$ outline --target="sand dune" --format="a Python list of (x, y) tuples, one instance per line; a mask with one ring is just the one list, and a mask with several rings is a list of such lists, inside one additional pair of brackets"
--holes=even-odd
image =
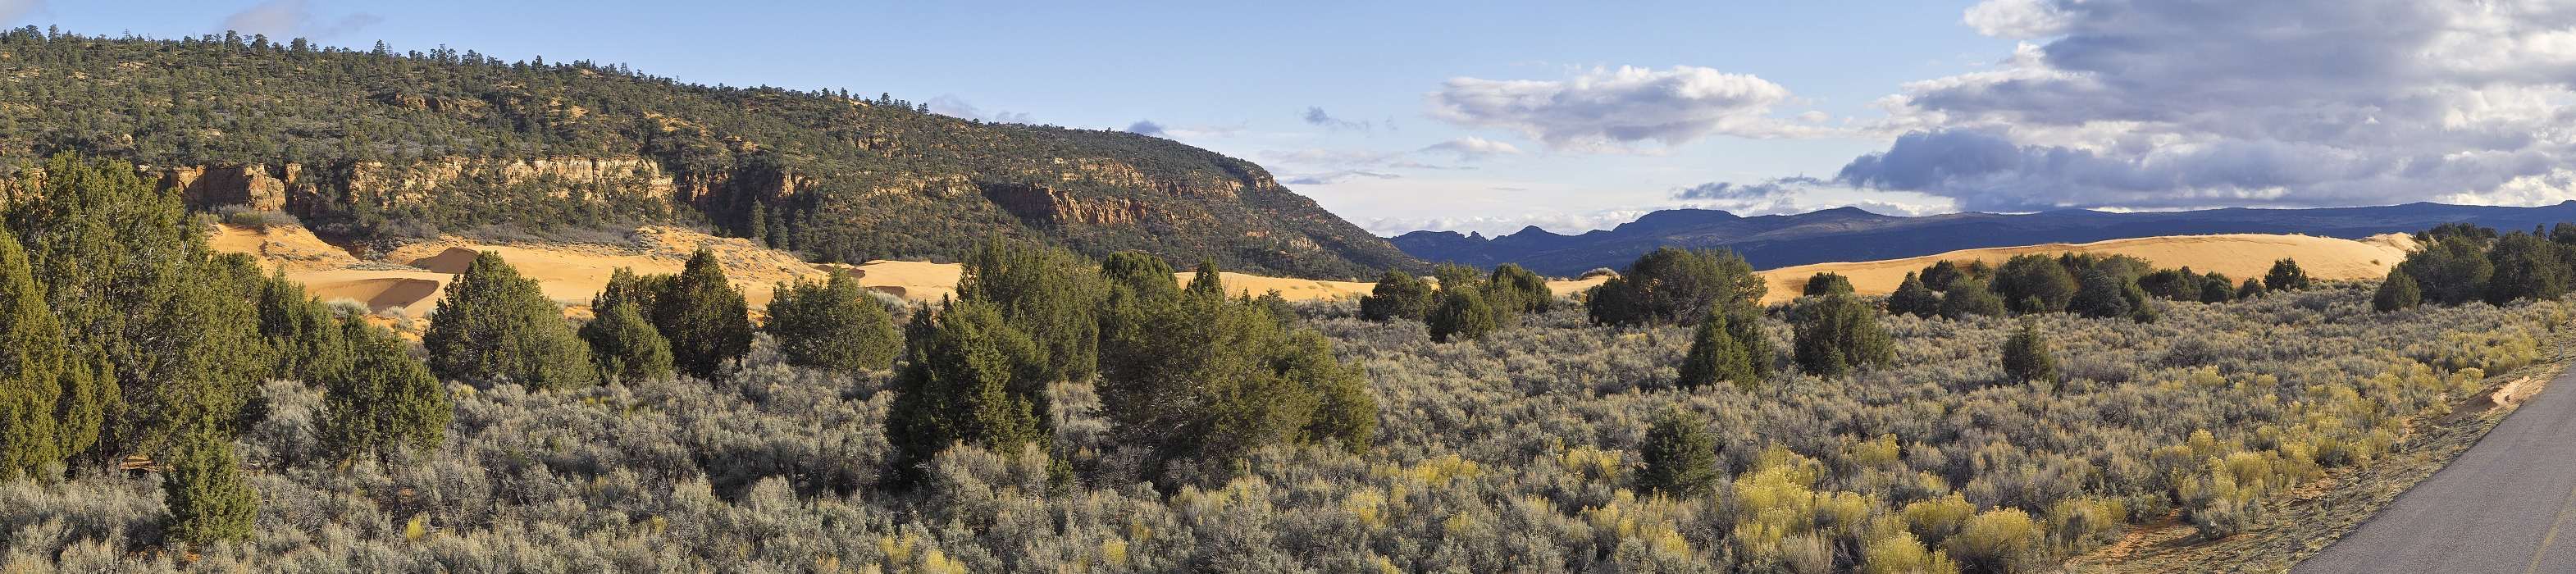
[(2415, 246), (2410, 236), (2389, 234), (2358, 240), (2297, 235), (2227, 234), (2124, 239), (2078, 244), (2054, 244), (1962, 250), (1927, 256), (1881, 261), (1801, 265), (1759, 272), (1771, 285), (1765, 303), (1793, 300), (1816, 272), (1835, 272), (1850, 279), (1858, 293), (1870, 295), (1891, 293), (1901, 282), (1906, 272), (1917, 271), (1940, 260), (2002, 262), (2021, 254), (2081, 253), (2135, 256), (2152, 262), (2159, 268), (2189, 266), (2196, 272), (2217, 271), (2239, 281), (2264, 274), (2275, 260), (2291, 257), (2313, 278), (2321, 280), (2380, 279)]
[[(216, 250), (251, 254), (302, 282), (319, 298), (356, 300), (379, 312), (394, 309), (418, 318), (433, 309), (446, 283), (481, 251), (497, 252), (525, 276), (538, 280), (547, 296), (567, 305), (577, 317), (617, 267), (648, 274), (679, 273), (689, 255), (702, 245), (715, 251), (730, 277), (755, 309), (766, 305), (775, 283), (801, 278), (819, 281), (833, 271), (852, 273), (864, 287), (923, 303), (953, 295), (963, 270), (959, 264), (910, 261), (875, 261), (857, 265), (811, 264), (740, 239), (719, 238), (683, 229), (659, 226), (636, 229), (625, 244), (575, 243), (496, 244), (453, 237), (401, 247), (374, 261), (362, 260), (296, 226), (278, 226), (264, 230), (218, 223), (210, 238)], [(2191, 266), (2195, 271), (2217, 271), (2239, 279), (2261, 275), (2276, 258), (2294, 258), (2314, 278), (2325, 280), (2380, 278), (2414, 246), (2411, 238), (2397, 233), (2359, 241), (2296, 235), (2233, 234), (2124, 239), (2081, 244), (2056, 244), (1963, 250), (1928, 256), (1881, 261), (1803, 265), (1760, 272), (1771, 286), (1766, 303), (1792, 300), (1810, 276), (1821, 271), (1844, 274), (1861, 294), (1891, 293), (1905, 274), (1940, 260), (1979, 260), (1997, 264), (2019, 254), (2072, 252), (2137, 256), (2163, 267)], [(1355, 298), (1370, 294), (1374, 283), (1270, 277), (1229, 272), (1222, 275), (1230, 293), (1254, 296), (1272, 291), (1297, 301)], [(1604, 275), (1549, 282), (1559, 296), (1574, 296), (1607, 280)], [(1177, 273), (1174, 281), (1185, 286), (1195, 274)]]

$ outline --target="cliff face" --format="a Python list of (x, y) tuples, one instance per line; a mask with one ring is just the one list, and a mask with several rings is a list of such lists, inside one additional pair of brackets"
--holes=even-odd
[(1321, 278), (1363, 278), (1390, 267), (1420, 269), (1424, 264), (1280, 185), (1260, 166), (1168, 140), (1121, 132), (988, 122), (931, 114), (911, 102), (838, 93), (700, 86), (590, 63), (500, 63), (454, 52), (405, 55), (209, 43), (37, 36), (19, 39), (1, 60), (0, 161), (66, 151), (126, 159), (200, 209), (236, 205), (292, 213), (321, 233), (363, 241), (399, 243), (491, 226), (544, 230), (674, 222), (795, 250), (826, 262), (958, 256), (988, 236), (1035, 238), (1094, 255), (1137, 249), (1185, 264), (1206, 257), (1233, 270)]

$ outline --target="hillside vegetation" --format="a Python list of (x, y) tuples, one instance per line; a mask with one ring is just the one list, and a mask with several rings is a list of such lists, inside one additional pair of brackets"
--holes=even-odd
[(1292, 276), (1353, 278), (1418, 262), (1279, 185), (1258, 165), (1158, 138), (1112, 131), (983, 122), (928, 113), (924, 106), (890, 97), (764, 87), (703, 86), (592, 61), (498, 61), (469, 50), (348, 50), (293, 40), (225, 35), (170, 40), (89, 37), (29, 29), (0, 32), (0, 158), (34, 159), (62, 150), (126, 159), (200, 209), (234, 205), (298, 216), (319, 233), (386, 247), (447, 233), (495, 230), (536, 233), (657, 222), (698, 225), (835, 262), (921, 256), (953, 258), (988, 235), (1040, 239), (1095, 256), (1130, 249), (1187, 259), (1210, 257), (1229, 267)]

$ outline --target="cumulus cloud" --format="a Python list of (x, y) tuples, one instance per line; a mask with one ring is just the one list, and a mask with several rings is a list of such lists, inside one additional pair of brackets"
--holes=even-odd
[(1479, 137), (1467, 136), (1446, 141), (1421, 148), (1419, 151), (1452, 154), (1463, 160), (1469, 161), (1480, 160), (1500, 155), (1518, 155), (1524, 153), (1519, 148), (1508, 143), (1484, 139)]
[(1291, 185), (1329, 185), (1357, 179), (1400, 179), (1402, 175), (1365, 170), (1340, 170), (1320, 173), (1293, 174), (1288, 176), (1282, 182)]
[(1167, 125), (1148, 119), (1134, 122), (1123, 130), (1128, 132), (1169, 139), (1224, 137), (1233, 135), (1242, 131), (1242, 126), (1209, 126), (1201, 125), (1179, 126)]
[(297, 37), (327, 39), (380, 23), (382, 18), (368, 13), (351, 13), (335, 19), (326, 19), (316, 14), (306, 0), (270, 0), (256, 4), (227, 16), (222, 23), (223, 28), (248, 34), (262, 34), (278, 39)]
[(2576, 160), (2576, 92), (2565, 79), (2576, 75), (2576, 7), (2544, 2), (2416, 2), (2401, 0), (2287, 0), (2223, 3), (2179, 3), (2148, 0), (1990, 0), (1968, 10), (1963, 20), (1985, 34), (2032, 39), (1993, 70), (1917, 82), (1882, 103), (1891, 116), (1876, 128), (1900, 134), (1886, 150), (1857, 158), (1839, 170), (1838, 182), (1876, 189), (1911, 190), (1954, 199), (1967, 209), (2013, 211), (2068, 207), (2153, 209), (2245, 205), (2293, 207), (2491, 199), (2534, 203), (2576, 197), (2559, 167)]
[(1506, 234), (1532, 226), (1560, 234), (1578, 234), (1586, 231), (1611, 228), (1636, 219), (1652, 211), (1649, 207), (1628, 209), (1608, 209), (1577, 213), (1532, 213), (1513, 215), (1450, 217), (1393, 217), (1372, 219), (1362, 226), (1371, 232), (1382, 236), (1392, 236), (1419, 230), (1490, 234)]
[(996, 111), (988, 115), (974, 105), (954, 95), (944, 94), (931, 99), (926, 102), (933, 113), (959, 118), (980, 120), (989, 122), (1029, 124), (1034, 122), (1030, 114), (1020, 112)]
[(1803, 213), (1839, 207), (1854, 207), (1882, 215), (1917, 216), (1955, 211), (1955, 203), (1941, 198), (1860, 190), (1834, 182), (1812, 177), (1792, 176), (1749, 183), (1711, 182), (1672, 190), (1671, 197), (1683, 207), (1724, 210), (1744, 216)]
[(1774, 179), (1748, 184), (1725, 182), (1705, 183), (1677, 190), (1672, 195), (1673, 199), (1688, 200), (1760, 200), (1790, 195), (1807, 188), (1825, 184), (1816, 178), (1800, 176)]
[(1332, 130), (1346, 130), (1369, 131), (1374, 127), (1371, 123), (1364, 121), (1353, 121), (1334, 117), (1320, 107), (1310, 106), (1301, 115), (1301, 119), (1308, 124)]
[(1769, 116), (1773, 107), (1793, 97), (1789, 89), (1752, 75), (1726, 73), (1703, 67), (1679, 66), (1663, 70), (1623, 66), (1615, 69), (1594, 69), (1565, 80), (1494, 80), (1465, 77), (1449, 79), (1441, 90), (1430, 95), (1431, 116), (1461, 126), (1513, 130), (1560, 150), (1611, 151), (1650, 141), (1668, 146), (1687, 143), (1717, 134), (1761, 138), (1816, 136), (1834, 132), (1829, 128)]

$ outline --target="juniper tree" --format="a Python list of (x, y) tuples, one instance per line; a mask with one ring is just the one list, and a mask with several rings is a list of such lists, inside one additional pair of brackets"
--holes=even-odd
[(68, 378), (85, 375), (66, 362), (66, 340), (60, 322), (47, 307), (43, 286), (36, 282), (23, 250), (13, 236), (0, 232), (0, 481), (7, 481), (68, 457), (56, 412)]
[(194, 426), (164, 450), (162, 486), (170, 515), (163, 529), (165, 538), (171, 541), (202, 545), (226, 541), (250, 540), (258, 511), (256, 495), (243, 478), (232, 438), (218, 434), (211, 420)]
[(2238, 286), (2234, 295), (2233, 299), (2247, 299), (2263, 296), (2267, 291), (2266, 285), (2259, 279), (2250, 277)]
[(245, 256), (211, 257), (197, 221), (187, 214), (176, 189), (162, 189), (139, 178), (133, 164), (111, 160), (85, 160), (67, 153), (49, 157), (40, 170), (44, 177), (23, 181), (15, 198), (0, 207), (0, 218), (25, 249), (29, 265), (64, 333), (67, 361), (86, 376), (67, 377), (55, 409), (58, 436), (67, 451), (99, 462), (130, 451), (154, 452), (198, 422), (231, 421), (258, 379), (273, 369), (260, 336), (254, 300), (260, 274)]
[(545, 296), (536, 281), (521, 276), (495, 252), (482, 252), (448, 285), (446, 294), (431, 315), (423, 336), (431, 371), (440, 377), (485, 384), (516, 383), (538, 390), (579, 388), (599, 383), (599, 372), (593, 364), (587, 344), (574, 334), (559, 305)]
[(1804, 372), (1823, 377), (1842, 376), (1864, 366), (1888, 364), (1894, 360), (1892, 339), (1876, 319), (1877, 312), (1852, 295), (1830, 295), (1809, 300), (1794, 312), (1794, 358)]
[(257, 297), (259, 332), (273, 351), (272, 378), (310, 382), (334, 375), (337, 369), (345, 368), (348, 350), (335, 312), (316, 298), (309, 296), (301, 283), (287, 279), (282, 267), (260, 285)]
[(2496, 271), (2492, 262), (2485, 256), (2482, 243), (2454, 236), (2436, 235), (2437, 239), (2409, 254), (2397, 267), (2410, 274), (2420, 290), (2424, 301), (2446, 305), (2455, 305), (2480, 298)]
[(2401, 266), (2392, 269), (2375, 292), (2373, 298), (2373, 306), (2375, 310), (2383, 312), (2405, 309), (2419, 305), (2422, 301), (2422, 295), (2414, 277)]
[(1965, 278), (1971, 278), (1963, 267), (1950, 260), (1939, 260), (1921, 271), (1920, 278), (1924, 285), (1933, 291), (1946, 292), (1955, 281)]
[(1807, 280), (1802, 289), (1802, 295), (1811, 297), (1838, 294), (1850, 294), (1855, 292), (1854, 287), (1847, 278), (1840, 274), (1828, 272), (1820, 272), (1813, 275)]
[(2080, 280), (2078, 290), (2068, 303), (2068, 310), (2089, 318), (2121, 317), (2129, 315), (2135, 310), (2124, 296), (2120, 280), (2099, 270), (2087, 270)]
[(1488, 301), (1497, 303), (1508, 301), (1514, 314), (1529, 314), (1544, 313), (1552, 307), (1555, 297), (1545, 278), (1516, 264), (1506, 263), (1496, 267), (1485, 284), (1489, 292)]
[(1593, 322), (1607, 324), (1674, 323), (1699, 320), (1715, 306), (1758, 305), (1769, 287), (1743, 259), (1728, 251), (1689, 251), (1667, 247), (1648, 253), (1630, 265), (1627, 272), (1592, 289), (1586, 299), (1587, 314)]
[(1121, 290), (1104, 313), (1102, 337), (1102, 372), (1098, 388), (1102, 409), (1119, 441), (1146, 449), (1145, 473), (1163, 485), (1167, 469), (1235, 461), (1260, 446), (1331, 439), (1349, 450), (1364, 450), (1373, 441), (1377, 408), (1361, 371), (1336, 359), (1328, 341), (1319, 334), (1273, 317), (1271, 307), (1248, 299), (1225, 297), (1220, 285), (1195, 281), (1189, 290), (1162, 296), (1134, 296)]
[(1983, 281), (1972, 279), (1962, 279), (1953, 283), (1943, 297), (1939, 308), (1941, 316), (1952, 319), (1963, 319), (1970, 316), (2002, 316), (2007, 312), (2001, 298), (1989, 289)]
[(1390, 270), (1385, 273), (1373, 288), (1371, 294), (1363, 297), (1359, 304), (1361, 317), (1368, 320), (1384, 322), (1396, 319), (1425, 320), (1435, 300), (1433, 288), (1426, 282), (1400, 271)]
[(1444, 342), (1479, 339), (1500, 328), (1495, 318), (1496, 313), (1477, 289), (1444, 289), (1439, 292), (1436, 306), (1426, 319), (1431, 337), (1434, 342)]
[(1141, 296), (1158, 297), (1178, 291), (1174, 270), (1164, 259), (1147, 253), (1134, 251), (1123, 251), (1108, 255), (1101, 263), (1101, 275), (1108, 284), (1126, 288)]
[(2284, 258), (2275, 261), (2262, 281), (2268, 291), (2284, 291), (2305, 290), (2309, 285), (2309, 278), (2292, 258)]
[(1991, 287), (2014, 313), (2041, 313), (2064, 311), (2080, 286), (2066, 266), (2045, 255), (2027, 254), (2011, 258), (1997, 271)]
[(849, 274), (833, 273), (827, 281), (782, 283), (773, 291), (774, 297), (768, 308), (769, 321), (767, 327), (789, 364), (847, 371), (882, 369), (890, 367), (903, 344), (889, 314)]
[(2017, 330), (2008, 337), (2003, 347), (2000, 360), (2007, 377), (2018, 382), (2055, 381), (2057, 377), (2057, 366), (2053, 353), (2039, 332), (2036, 320), (2025, 316), (2019, 323)]
[(1940, 309), (1941, 296), (1932, 289), (1914, 273), (1909, 271), (1896, 290), (1891, 293), (1886, 302), (1889, 313), (1911, 315), (1919, 317), (1929, 317), (1937, 315)]
[(895, 398), (887, 416), (887, 436), (897, 450), (894, 461), (897, 477), (907, 481), (919, 479), (931, 458), (954, 443), (966, 443), (1013, 454), (1025, 445), (1042, 444), (1048, 435), (1037, 404), (1045, 400), (1030, 370), (1018, 368), (1041, 351), (1030, 337), (1007, 324), (992, 303), (971, 299), (945, 302), (939, 310), (917, 309), (905, 335), (908, 360), (894, 381)]
[(2486, 255), (2493, 270), (2484, 290), (2484, 300), (2491, 304), (2500, 305), (2518, 299), (2554, 299), (2568, 292), (2570, 270), (2559, 252), (2561, 248), (2530, 234), (2516, 232), (2507, 234), (2493, 243)]
[(708, 382), (720, 380), (728, 364), (749, 352), (754, 335), (744, 295), (731, 285), (717, 257), (711, 250), (701, 247), (687, 262), (683, 271), (654, 296), (651, 319), (657, 331), (669, 342), (675, 369)]
[(2198, 301), (2205, 303), (2223, 303), (2234, 299), (2233, 283), (2226, 275), (2216, 272), (2210, 272), (2201, 279)]
[(347, 367), (324, 379), (326, 415), (322, 425), (325, 439), (341, 456), (381, 455), (399, 448), (426, 451), (436, 447), (455, 411), (448, 393), (425, 365), (408, 354), (406, 343), (390, 332), (353, 317), (339, 321), (342, 340), (346, 341), (349, 355)]
[(648, 318), (654, 281), (668, 280), (668, 275), (649, 280), (625, 268), (614, 269), (608, 283), (592, 302), (593, 319), (581, 327), (579, 334), (588, 344), (603, 377), (621, 381), (632, 382), (668, 377), (674, 372), (673, 357), (668, 340), (661, 335)]
[[(1050, 381), (1078, 381), (1090, 379), (1098, 370), (1099, 320), (1097, 313), (1108, 292), (1099, 267), (1080, 256), (1060, 248), (992, 238), (967, 256), (958, 290), (959, 298), (990, 302), (1005, 321), (1034, 340), (1042, 352), (1033, 356), (1039, 379)], [(1213, 272), (1200, 279), (1213, 283), (1220, 280)], [(1129, 271), (1129, 282), (1144, 282)]]
[(1730, 327), (1729, 315), (1722, 311), (1714, 311), (1697, 327), (1692, 344), (1679, 371), (1678, 386), (1688, 389), (1729, 382), (1741, 388), (1751, 388), (1761, 383), (1756, 361), (1767, 362), (1767, 357), (1757, 357)]
[(1639, 449), (1645, 465), (1636, 478), (1639, 489), (1647, 493), (1678, 498), (1698, 497), (1713, 492), (1720, 476), (1716, 438), (1707, 428), (1708, 422), (1700, 416), (1676, 409), (1671, 409), (1656, 417)]

